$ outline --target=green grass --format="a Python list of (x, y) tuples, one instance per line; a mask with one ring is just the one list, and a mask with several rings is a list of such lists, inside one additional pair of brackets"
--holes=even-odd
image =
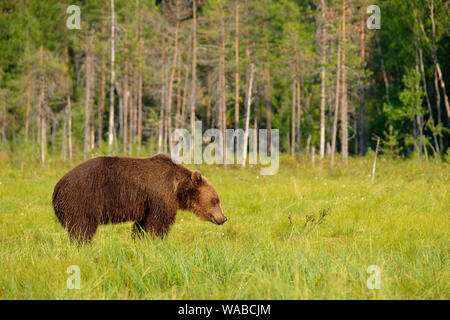
[[(70, 245), (66, 232), (58, 223), (51, 206), (51, 194), (56, 183), (72, 165), (53, 159), (44, 167), (30, 161), (25, 163), (23, 173), (18, 162), (2, 157), (0, 163), (0, 298), (7, 299), (450, 299), (449, 249), (450, 214), (450, 165), (442, 163), (407, 161), (396, 162), (379, 160), (375, 183), (370, 182), (372, 159), (351, 159), (348, 166), (341, 164), (331, 171), (326, 163), (311, 167), (310, 159), (283, 157), (278, 175), (261, 177), (258, 168), (239, 169), (210, 166), (198, 167), (218, 191), (228, 222), (220, 227), (200, 220), (189, 212), (180, 212), (167, 240), (131, 240), (131, 223), (100, 227), (91, 244), (80, 248)], [(66, 283), (69, 276), (66, 272), (69, 265), (79, 265), (81, 272), (81, 290), (68, 290)], [(369, 290), (366, 285), (369, 265), (378, 265), (381, 271), (381, 290)], [(304, 223), (313, 214), (316, 219), (323, 210), (328, 213), (321, 224)]]

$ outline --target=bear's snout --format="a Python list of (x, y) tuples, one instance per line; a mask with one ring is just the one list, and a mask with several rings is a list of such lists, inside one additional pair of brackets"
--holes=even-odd
[(219, 213), (221, 214), (213, 214), (211, 218), (212, 218), (211, 221), (212, 222), (218, 225), (222, 225), (223, 224), (228, 220), (226, 216), (225, 217), (223, 213)]
[(222, 225), (223, 224), (228, 220), (227, 217), (223, 216), (223, 219), (217, 224)]

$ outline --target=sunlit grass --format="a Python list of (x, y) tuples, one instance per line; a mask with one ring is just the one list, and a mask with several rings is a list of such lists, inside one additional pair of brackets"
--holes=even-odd
[[(219, 192), (224, 211), (230, 221), (220, 227), (200, 220), (189, 212), (180, 212), (168, 238), (164, 241), (151, 239), (135, 240), (131, 239), (131, 223), (100, 227), (91, 244), (81, 248), (70, 245), (66, 232), (58, 223), (51, 207), (51, 195), (55, 184), (73, 165), (53, 159), (44, 167), (37, 163), (25, 162), (22, 171), (20, 163), (3, 157), (0, 161), (0, 298), (9, 299), (311, 299), (450, 299), (449, 249), (450, 219), (450, 166), (444, 163), (409, 161), (384, 161), (379, 159), (375, 183), (370, 178), (372, 159), (351, 159), (347, 166), (341, 163), (329, 170), (327, 163), (316, 162), (313, 169), (310, 158), (282, 157), (279, 175), (261, 176), (257, 167), (241, 169), (231, 167), (197, 166)], [(69, 265), (79, 265), (81, 272), (81, 290), (68, 290), (66, 283), (68, 276), (66, 270)], [(381, 271), (381, 290), (369, 290), (366, 285), (369, 265), (378, 265)], [(321, 224), (305, 224), (308, 216), (318, 217), (324, 209), (328, 212)]]

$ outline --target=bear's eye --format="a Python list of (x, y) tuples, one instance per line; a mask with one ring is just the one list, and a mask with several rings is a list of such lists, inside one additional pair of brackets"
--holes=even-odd
[(211, 201), (212, 205), (215, 206), (219, 203), (219, 199), (215, 198), (214, 197)]

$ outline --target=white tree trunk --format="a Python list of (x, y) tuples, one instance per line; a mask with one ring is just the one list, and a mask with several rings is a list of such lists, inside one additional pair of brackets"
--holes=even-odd
[(250, 75), (248, 91), (248, 96), (246, 109), (245, 128), (244, 136), (243, 151), (243, 160), (242, 164), (244, 168), (246, 166), (247, 152), (248, 145), (249, 127), (250, 116), (251, 106), (251, 96), (252, 92), (253, 80), (254, 70), (255, 68), (253, 63), (251, 63), (250, 68)]
[(114, 139), (114, 90), (115, 72), (114, 68), (115, 58), (115, 21), (114, 4), (114, 0), (111, 0), (111, 71), (110, 94), (110, 104), (108, 136), (108, 151), (111, 155)]
[(326, 97), (326, 70), (325, 66), (326, 58), (326, 36), (325, 13), (325, 6), (326, 8), (325, 0), (321, 0), (321, 32), (321, 93), (320, 116), (320, 159), (324, 158), (325, 150), (325, 111), (326, 105), (325, 107)]

